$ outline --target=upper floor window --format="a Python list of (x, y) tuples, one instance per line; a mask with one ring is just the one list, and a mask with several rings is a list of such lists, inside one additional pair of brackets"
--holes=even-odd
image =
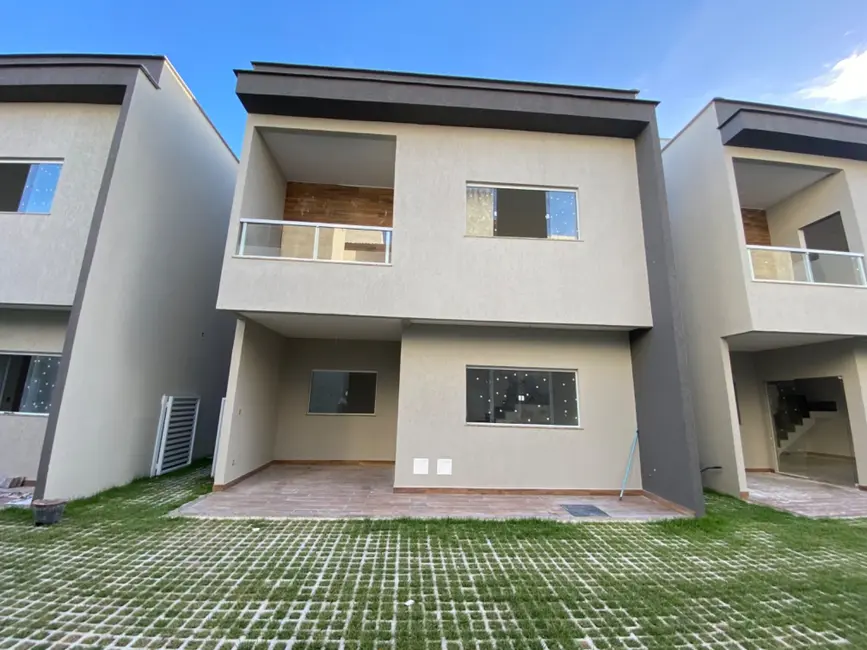
[(51, 162), (10, 162), (0, 161), (0, 212), (37, 213), (46, 214), (50, 212), (61, 169), (61, 163)]
[(476, 185), (467, 185), (467, 235), (482, 236), (578, 240), (578, 209), (577, 192), (573, 190), (556, 190), (550, 189)]

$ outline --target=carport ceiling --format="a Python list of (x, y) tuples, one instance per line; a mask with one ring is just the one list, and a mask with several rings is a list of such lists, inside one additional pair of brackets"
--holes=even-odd
[(794, 347), (852, 338), (848, 336), (801, 333), (771, 332), (760, 332), (754, 331), (731, 336), (726, 338), (731, 352), (750, 352)]
[(367, 134), (261, 128), (260, 133), (286, 180), (299, 182), (389, 188), (394, 186), (394, 174), (396, 141), (394, 137)]
[(744, 208), (764, 210), (838, 171), (832, 168), (825, 168), (743, 159), (734, 159), (734, 168), (740, 205)]
[(342, 339), (357, 340), (381, 340), (400, 341), (403, 327), (401, 319), (324, 315), (247, 312), (243, 315), (265, 326), (277, 333), (290, 338)]

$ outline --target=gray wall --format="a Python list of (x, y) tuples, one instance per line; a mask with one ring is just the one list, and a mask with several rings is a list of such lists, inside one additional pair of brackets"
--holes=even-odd
[(215, 485), (225, 485), (259, 468), (273, 460), (280, 396), (280, 368), (285, 352), (285, 340), (270, 330), (252, 321), (239, 319), (236, 326), (219, 447), (217, 451), (214, 479)]
[(23, 477), (29, 481), (36, 480), (40, 455), (45, 433), (47, 418), (40, 415), (30, 415), (10, 414), (2, 413), (0, 417), (0, 470), (0, 476)]
[[(281, 374), (279, 405), (279, 419), (274, 448), (274, 458), (278, 460), (341, 460), (394, 461), (395, 455), (400, 355), (400, 342), (339, 340), (292, 339), (286, 341)], [(371, 370), (377, 372), (375, 415), (307, 415), (311, 375), (313, 369), (322, 370)]]
[(231, 342), (232, 319), (213, 310), (237, 163), (173, 72), (166, 68), (157, 90), (139, 74), (123, 133), (83, 292), (76, 298), (78, 311), (72, 342), (67, 343), (66, 378), (53, 436), (50, 461), (40, 475), (46, 497), (83, 496), (125, 482), (149, 472), (161, 399), (164, 394), (196, 394), (203, 397), (197, 433), (196, 455), (212, 451), (220, 400), (224, 393)]
[(636, 141), (636, 151), (650, 292), (652, 300), (653, 329), (631, 333), (632, 365), (638, 424), (641, 440), (642, 476), (645, 489), (664, 498), (687, 507), (699, 515), (704, 513), (704, 496), (702, 491), (691, 389), (687, 373), (686, 338), (678, 293), (676, 269), (660, 153), (659, 136), (654, 120)]
[[(219, 308), (241, 311), (275, 311), (479, 321), (604, 325), (628, 327), (651, 326), (651, 318), (634, 141), (625, 139), (428, 126), (349, 122), (254, 115), (249, 117), (220, 290)], [(237, 246), (240, 217), (281, 219), (284, 192), (277, 167), (252, 130), (255, 126), (373, 133), (397, 137), (395, 177), (393, 267), (232, 258)], [(581, 242), (466, 237), (466, 186), (468, 182), (578, 188)]]
[[(620, 489), (636, 427), (635, 405), (629, 343), (627, 333), (583, 332), (579, 333), (520, 331), (495, 328), (445, 328), (413, 325), (404, 332), (401, 348), (395, 487), (525, 488), (546, 489)], [(577, 370), (581, 428), (556, 428), (466, 424), (466, 369), (467, 365)], [(627, 487), (641, 489), (641, 462), (636, 456)], [(436, 475), (437, 458), (452, 458), (453, 475)], [(415, 457), (429, 459), (429, 475), (413, 474), (413, 461)]]
[(119, 112), (118, 106), (60, 104), (1, 103), (0, 108), (0, 159), (47, 159), (63, 161), (63, 165), (50, 214), (30, 214), (0, 213), (0, 304), (71, 306), (75, 297), (76, 285), (95, 206)]

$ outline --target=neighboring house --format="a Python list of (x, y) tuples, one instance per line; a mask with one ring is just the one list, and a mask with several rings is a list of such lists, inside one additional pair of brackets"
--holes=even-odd
[(867, 237), (867, 120), (811, 111), (715, 99), (663, 149), (663, 157), (685, 321), (701, 460), (707, 485), (732, 494), (747, 495), (747, 471), (779, 471), (852, 486), (867, 475), (867, 283), (865, 279), (864, 248)]
[(0, 405), (0, 473), (36, 480), (36, 496), (65, 497), (87, 495), (149, 473), (163, 394), (201, 396), (195, 456), (211, 453), (230, 355), (232, 320), (214, 310), (237, 165), (236, 159), (165, 57), (50, 55), (0, 56)]
[(237, 91), (248, 117), (217, 306), (238, 316), (215, 478), (218, 490), (273, 462), (393, 462), (395, 490), (529, 490), (618, 492), (638, 427), (641, 440), (627, 485), (702, 512), (702, 496), (675, 294), (670, 284), (672, 257), (654, 104), (629, 91), (259, 63), (237, 74)]

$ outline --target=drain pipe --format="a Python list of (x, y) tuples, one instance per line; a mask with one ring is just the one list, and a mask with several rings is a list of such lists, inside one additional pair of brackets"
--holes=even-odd
[(631, 447), (626, 468), (621, 487), (620, 495), (618, 500), (622, 501), (631, 469), (634, 455), (638, 440), (638, 430), (636, 429), (635, 435)]

